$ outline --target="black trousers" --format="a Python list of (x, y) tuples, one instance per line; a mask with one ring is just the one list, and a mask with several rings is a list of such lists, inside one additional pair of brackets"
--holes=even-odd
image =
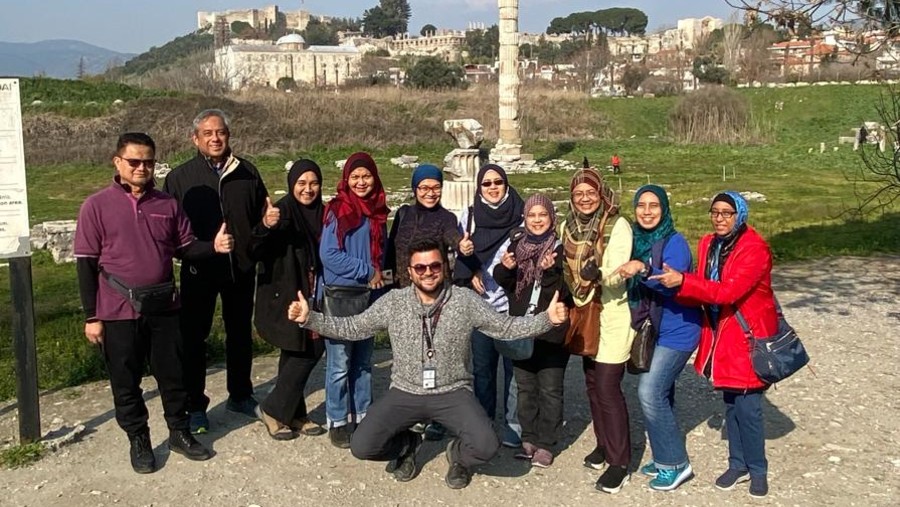
[(151, 372), (157, 381), (167, 427), (179, 430), (188, 428), (187, 395), (183, 381), (182, 358), (183, 349), (177, 312), (156, 316), (143, 316), (134, 320), (104, 321), (104, 340), (102, 350), (107, 369), (109, 373), (117, 423), (130, 437), (148, 431), (148, 411), (142, 396), (141, 382), (146, 362), (149, 358)]
[(307, 409), (305, 401), (305, 388), (311, 373), (324, 353), (324, 339), (312, 340), (308, 338), (306, 350), (301, 352), (291, 351), (282, 349), (279, 362), (278, 374), (274, 388), (269, 395), (261, 404), (262, 410), (283, 424), (289, 425), (293, 420), (307, 417)]
[(359, 424), (351, 439), (351, 452), (357, 459), (380, 461), (389, 461), (397, 458), (403, 450), (405, 439), (404, 433), (415, 423), (430, 420), (444, 425), (450, 433), (457, 436), (453, 451), (455, 461), (468, 468), (488, 461), (497, 453), (500, 443), (484, 410), (472, 392), (467, 389), (458, 389), (448, 393), (429, 395), (418, 395), (391, 388), (385, 395), (377, 399), (370, 407), (366, 416)]
[(522, 441), (533, 444), (540, 448), (550, 450), (556, 443), (562, 427), (564, 404), (564, 383), (565, 369), (569, 359), (569, 353), (560, 345), (551, 344), (537, 340), (535, 344), (535, 351), (530, 359), (522, 361), (514, 361), (514, 374), (518, 388), (517, 412), (519, 422), (522, 428)]
[(184, 340), (184, 378), (189, 398), (189, 411), (205, 411), (211, 400), (205, 395), (207, 359), (206, 342), (211, 330), (216, 304), (216, 299), (220, 294), (222, 301), (222, 316), (225, 328), (227, 391), (232, 399), (241, 400), (251, 397), (254, 391), (251, 379), (252, 351), (252, 321), (255, 287), (255, 273), (235, 273), (236, 280), (214, 280), (192, 273), (190, 268), (181, 269), (181, 329)]
[(625, 398), (621, 386), (627, 363), (613, 364), (595, 362), (592, 358), (584, 357), (583, 362), (586, 390), (592, 416), (592, 420), (597, 446), (605, 449), (607, 461), (610, 465), (628, 467), (631, 459), (630, 422)]

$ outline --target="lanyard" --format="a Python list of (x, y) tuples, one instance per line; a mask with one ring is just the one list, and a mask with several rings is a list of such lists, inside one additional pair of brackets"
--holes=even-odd
[(428, 317), (422, 314), (422, 336), (423, 342), (421, 362), (424, 364), (426, 360), (430, 361), (434, 358), (435, 350), (433, 340), (436, 328), (440, 319), (443, 307), (446, 302), (446, 299), (434, 311), (430, 319), (430, 324)]

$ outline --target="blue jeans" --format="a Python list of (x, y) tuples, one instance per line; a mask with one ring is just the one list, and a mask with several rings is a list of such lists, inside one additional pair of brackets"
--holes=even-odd
[(689, 463), (685, 445), (685, 437), (678, 424), (674, 407), (675, 381), (684, 368), (692, 353), (680, 351), (657, 345), (655, 349), (649, 371), (639, 376), (638, 395), (642, 408), (654, 463), (658, 469), (674, 469), (683, 467)]
[(372, 399), (372, 380), (371, 375), (374, 338), (358, 341), (342, 341), (325, 338), (326, 358), (325, 389), (326, 413), (329, 428), (343, 426), (351, 422), (359, 423), (364, 417)]
[(767, 460), (765, 456), (765, 447), (764, 424), (762, 409), (762, 392), (740, 393), (724, 392), (726, 430), (729, 446), (729, 468), (742, 471), (747, 470), (752, 476), (767, 475)]
[(501, 356), (494, 347), (494, 339), (478, 331), (472, 331), (472, 355), (475, 396), (486, 412), (491, 421), (495, 420), (497, 405), (497, 390), (498, 364), (502, 358), (504, 374), (503, 397), (505, 401), (505, 422), (502, 437), (503, 441), (515, 443), (520, 440), (521, 430), (517, 416), (517, 386), (514, 378), (512, 360)]

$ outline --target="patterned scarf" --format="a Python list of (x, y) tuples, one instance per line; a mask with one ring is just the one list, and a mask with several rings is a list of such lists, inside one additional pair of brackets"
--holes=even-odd
[[(536, 280), (540, 280), (543, 273), (541, 262), (544, 256), (555, 248), (557, 241), (555, 208), (551, 200), (543, 194), (536, 194), (525, 200), (524, 211), (526, 219), (525, 237), (515, 244), (515, 258), (518, 267), (515, 292), (516, 298), (520, 299), (523, 292), (526, 288), (532, 286)], [(534, 234), (527, 228), (527, 215), (534, 206), (542, 206), (550, 214), (550, 225), (547, 231), (539, 235)]]

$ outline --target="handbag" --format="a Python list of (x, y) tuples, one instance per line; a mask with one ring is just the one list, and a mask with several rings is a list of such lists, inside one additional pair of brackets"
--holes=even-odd
[(362, 313), (369, 307), (370, 293), (370, 289), (365, 286), (347, 286), (325, 285), (324, 290), (322, 304), (322, 313), (327, 316), (342, 317), (354, 316)]
[(809, 362), (809, 356), (799, 337), (793, 328), (787, 322), (776, 299), (776, 309), (778, 313), (778, 332), (772, 336), (761, 338), (754, 337), (746, 321), (740, 311), (736, 309), (735, 315), (749, 341), (752, 367), (758, 378), (768, 384), (776, 383), (789, 377), (799, 370)]
[(598, 301), (598, 297), (581, 306), (576, 305), (569, 310), (569, 326), (565, 335), (564, 346), (570, 354), (590, 357), (594, 357), (598, 354), (600, 334), (600, 316), (603, 305)]
[(156, 315), (172, 311), (178, 296), (178, 292), (174, 279), (157, 284), (135, 287), (129, 287), (118, 278), (102, 270), (102, 274), (112, 288), (125, 297), (137, 313), (144, 315)]
[[(640, 305), (632, 311), (632, 327), (636, 332), (632, 345), (629, 359), (627, 363), (627, 370), (632, 374), (647, 373), (650, 369), (659, 334), (659, 324), (662, 319), (662, 296), (653, 291), (643, 288), (648, 294), (642, 297)], [(669, 238), (653, 243), (651, 250), (650, 263), (653, 268), (661, 268), (663, 261), (663, 253)]]
[(632, 345), (629, 359), (627, 363), (627, 368), (630, 374), (637, 374), (649, 372), (658, 337), (658, 331), (653, 324), (649, 314), (641, 323), (636, 332)]

